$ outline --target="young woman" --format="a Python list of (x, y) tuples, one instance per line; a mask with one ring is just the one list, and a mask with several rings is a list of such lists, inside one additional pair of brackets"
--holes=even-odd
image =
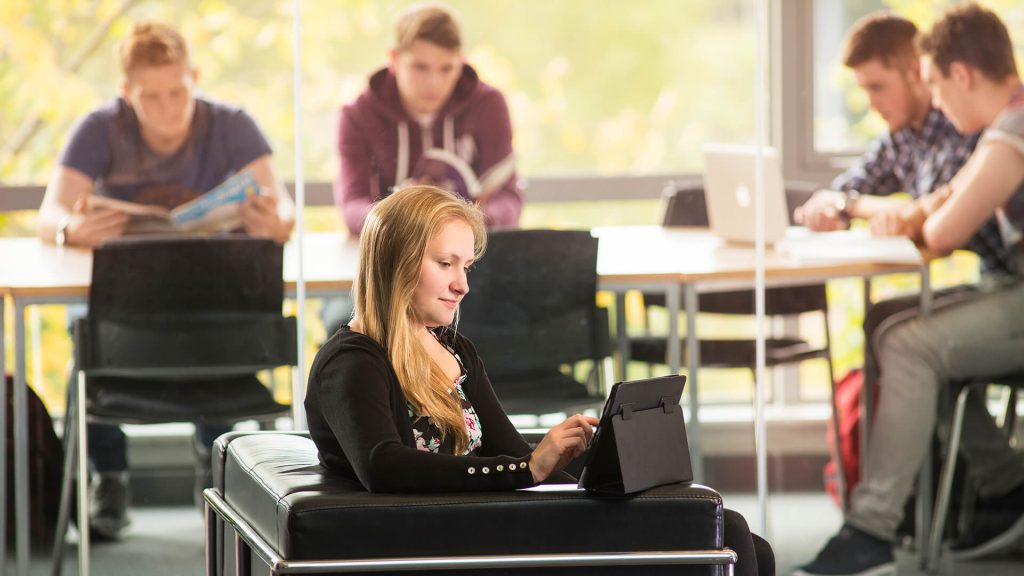
[[(509, 421), (494, 394), (474, 345), (456, 332), (459, 302), (469, 293), (468, 269), (485, 252), (486, 234), (480, 210), (452, 194), (430, 186), (414, 186), (395, 193), (375, 205), (368, 216), (360, 238), (360, 265), (354, 292), (355, 315), (351, 322), (332, 336), (315, 357), (305, 400), (310, 432), (325, 467), (354, 480), (371, 492), (452, 492), (508, 490), (548, 482), (574, 482), (562, 468), (585, 451), (598, 419), (575, 414), (551, 429), (532, 451)], [(772, 574), (774, 562), (769, 545), (758, 538), (758, 556), (743, 518), (729, 510), (726, 516), (726, 543), (740, 554), (739, 573), (757, 573), (758, 560)]]

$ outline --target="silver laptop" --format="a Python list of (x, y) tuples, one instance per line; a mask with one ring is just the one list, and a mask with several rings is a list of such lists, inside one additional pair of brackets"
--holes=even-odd
[[(755, 243), (756, 150), (754, 146), (708, 144), (703, 147), (705, 162), (704, 183), (710, 230), (727, 241), (741, 243)], [(779, 155), (775, 149), (767, 147), (763, 149), (764, 169), (765, 229), (765, 241), (770, 244), (784, 238), (789, 224), (786, 196)]]

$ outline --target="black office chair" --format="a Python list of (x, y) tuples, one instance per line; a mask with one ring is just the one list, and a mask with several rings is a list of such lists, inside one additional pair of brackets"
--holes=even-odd
[[(497, 396), (508, 413), (541, 415), (555, 413), (571, 413), (589, 408), (599, 410), (604, 400), (603, 376), (606, 372), (604, 362), (611, 356), (607, 310), (595, 307), (597, 280), (596, 267), (598, 240), (585, 231), (531, 230), (504, 230), (489, 233), (487, 252), (469, 275), (470, 292), (461, 304), (458, 330), (472, 340), (483, 359)], [(573, 365), (584, 360), (592, 361), (588, 386), (572, 376)]]
[[(803, 286), (773, 287), (765, 289), (765, 316), (777, 318), (793, 317), (806, 313), (819, 313), (822, 319), (825, 338), (822, 346), (815, 345), (797, 334), (783, 332), (770, 334), (765, 341), (765, 361), (768, 368), (799, 363), (820, 358), (827, 362), (831, 390), (835, 387), (831, 358), (826, 287), (823, 283)], [(708, 216), (702, 178), (667, 182), (662, 194), (663, 226), (708, 227)], [(754, 371), (756, 362), (756, 341), (752, 335), (746, 338), (701, 338), (699, 342), (700, 366), (704, 368), (746, 368)], [(745, 289), (701, 294), (699, 298), (699, 312), (733, 316), (752, 316), (755, 310), (754, 291)], [(651, 335), (649, 328), (643, 336), (630, 337), (630, 359), (653, 364), (667, 364), (667, 342), (664, 336)], [(790, 182), (787, 186), (787, 210), (790, 215), (814, 193), (817, 187), (811, 184)], [(666, 307), (664, 294), (643, 294), (645, 316), (652, 307)], [(682, 346), (681, 358), (687, 363), (686, 347)], [(836, 428), (836, 453), (840, 455)], [(846, 493), (841, 485), (840, 494)], [(681, 311), (686, 310), (680, 302)], [(833, 393), (833, 415), (835, 410)]]
[[(766, 364), (771, 367), (818, 358), (828, 360), (831, 373), (831, 360), (828, 336), (827, 301), (824, 283), (807, 286), (768, 288), (765, 292), (765, 315), (770, 316), (792, 316), (808, 312), (821, 312), (826, 337), (824, 346), (814, 346), (798, 335), (783, 334), (770, 336), (766, 341)], [(663, 226), (707, 226), (708, 220), (702, 180), (687, 180), (670, 182), (663, 193), (664, 213)], [(736, 367), (755, 368), (755, 341), (751, 339), (700, 339), (700, 358), (702, 367)], [(727, 315), (752, 315), (754, 311), (754, 294), (752, 290), (735, 290), (724, 292), (713, 292), (700, 295), (700, 312)], [(646, 336), (631, 338), (631, 359), (656, 364), (666, 363), (667, 347), (664, 337)], [(813, 188), (792, 186), (786, 191), (790, 213), (813, 193)], [(660, 294), (643, 294), (645, 308), (666, 306), (664, 296)]]
[[(60, 517), (54, 553), (54, 572), (58, 574), (68, 516), (74, 460), (87, 454), (81, 433), (85, 419), (110, 423), (151, 423), (168, 422), (229, 423), (245, 419), (270, 418), (287, 413), (289, 407), (275, 402), (271, 393), (255, 376), (256, 372), (297, 363), (296, 326), (294, 317), (283, 317), (282, 247), (271, 240), (232, 235), (209, 237), (143, 237), (109, 242), (94, 251), (88, 316), (76, 322), (74, 338), (78, 383), (67, 418), (75, 420), (67, 427), (65, 474)], [(78, 482), (80, 564), (88, 563), (88, 474)], [(86, 467), (79, 461), (80, 476)]]
[[(964, 482), (964, 494), (959, 500), (962, 508), (956, 516), (959, 520), (957, 529), (952, 531), (947, 523), (954, 500), (954, 480), (957, 475), (957, 469), (966, 463), (960, 458), (964, 416), (970, 395), (977, 394), (984, 398), (987, 387), (993, 385), (1003, 387), (1005, 403), (1001, 417), (1000, 428), (1006, 433), (1008, 443), (1012, 440), (1017, 430), (1016, 421), (1018, 400), (1024, 389), (1024, 373), (980, 377), (961, 383), (947, 428), (948, 432), (941, 467), (929, 534), (921, 534), (929, 538), (928, 553), (925, 568), (932, 573), (938, 569), (944, 536), (951, 533), (963, 534), (969, 531), (973, 514), (970, 508), (976, 500), (971, 482)], [(988, 355), (1010, 357), (1024, 349), (1024, 341), (1012, 340), (995, 345), (984, 343), (984, 353)]]

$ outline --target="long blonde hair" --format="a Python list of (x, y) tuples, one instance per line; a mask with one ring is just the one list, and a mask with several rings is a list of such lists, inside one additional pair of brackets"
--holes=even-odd
[(367, 216), (360, 238), (359, 268), (354, 291), (355, 316), (359, 319), (363, 333), (377, 342), (385, 349), (407, 400), (419, 409), (429, 414), (443, 435), (454, 434), (455, 454), (462, 454), (469, 442), (459, 397), (441, 369), (429, 356), (416, 334), (417, 319), (412, 306), (413, 294), (418, 284), (422, 262), (429, 242), (452, 220), (467, 222), (474, 232), (474, 258), (480, 258), (486, 246), (486, 231), (481, 213), (476, 207), (457, 196), (433, 186), (413, 186), (394, 193), (376, 204)]

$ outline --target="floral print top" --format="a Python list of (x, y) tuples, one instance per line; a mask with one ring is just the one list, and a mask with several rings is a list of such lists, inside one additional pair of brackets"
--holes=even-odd
[[(449, 435), (442, 440), (442, 434), (440, 428), (436, 426), (431, 417), (420, 415), (413, 405), (407, 401), (407, 407), (413, 430), (413, 436), (418, 450), (439, 453), (452, 454), (454, 450), (454, 438)], [(468, 442), (467, 449), (462, 455), (475, 454), (482, 444), (482, 427), (478, 416), (472, 405), (467, 398), (461, 386), (468, 374), (461, 358), (452, 348), (439, 339), (438, 341), (452, 354), (459, 363), (461, 374), (457, 380), (453, 383), (454, 391), (458, 393), (468, 434)]]

